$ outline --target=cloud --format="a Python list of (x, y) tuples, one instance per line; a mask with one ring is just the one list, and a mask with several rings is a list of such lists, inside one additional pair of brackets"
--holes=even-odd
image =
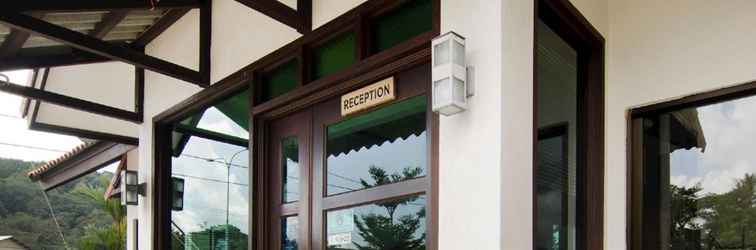
[(704, 193), (713, 193), (720, 194), (731, 190), (735, 184), (735, 180), (741, 178), (747, 173), (756, 173), (756, 134), (756, 97), (745, 98), (698, 108), (700, 121), (707, 141), (706, 153), (695, 150), (676, 150), (671, 157), (671, 183), (677, 185), (691, 186), (700, 183)]

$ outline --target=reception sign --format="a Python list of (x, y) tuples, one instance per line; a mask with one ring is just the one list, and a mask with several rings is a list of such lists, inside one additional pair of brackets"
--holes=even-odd
[(394, 78), (391, 77), (344, 95), (341, 98), (341, 112), (342, 116), (346, 116), (362, 110), (382, 104), (395, 99), (396, 94), (395, 93)]

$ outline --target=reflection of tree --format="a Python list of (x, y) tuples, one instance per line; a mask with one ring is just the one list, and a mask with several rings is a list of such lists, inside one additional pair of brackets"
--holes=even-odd
[(215, 225), (198, 232), (192, 232), (187, 234), (185, 248), (195, 250), (224, 250), (228, 249), (235, 250), (242, 250), (247, 249), (248, 240), (247, 235), (240, 231), (240, 229), (232, 225)]
[(736, 181), (736, 184), (732, 191), (719, 195), (713, 195), (703, 198), (702, 200), (706, 208), (702, 218), (706, 222), (704, 226), (709, 234), (707, 238), (711, 240), (709, 249), (756, 249), (756, 176), (752, 174), (746, 174), (743, 178)]
[(294, 250), (298, 249), (298, 244), (296, 240), (297, 239), (292, 239), (288, 237), (287, 229), (282, 231), (283, 236), (282, 245), (284, 250)]
[(674, 249), (699, 249), (694, 245), (700, 245), (700, 236), (692, 239), (700, 230), (700, 225), (696, 224), (694, 220), (700, 215), (697, 194), (701, 189), (699, 185), (689, 188), (671, 185), (670, 189), (671, 195), (671, 231), (671, 244)]
[[(408, 167), (403, 170), (402, 174), (396, 173), (389, 175), (387, 173), (384, 169), (371, 165), (368, 171), (371, 177), (374, 181), (374, 184), (370, 184), (362, 178), (360, 182), (364, 188), (368, 188), (390, 184), (416, 178), (422, 174), (423, 170), (422, 168), (416, 167), (412, 168)], [(403, 205), (417, 200), (417, 197), (410, 198), (376, 203), (377, 205), (386, 208), (390, 218), (393, 222), (395, 212), (398, 206)]]
[[(377, 206), (385, 208), (388, 216), (372, 213), (361, 215), (354, 215), (354, 222), (364, 243), (362, 244), (355, 242), (352, 243), (360, 250), (416, 250), (425, 249), (425, 234), (424, 231), (420, 237), (416, 236), (417, 231), (424, 229), (422, 221), (425, 217), (425, 208), (420, 209), (417, 213), (404, 215), (395, 219), (395, 213), (400, 206), (405, 206), (417, 200), (417, 196), (375, 203)], [(370, 184), (362, 178), (360, 181), (364, 188), (369, 188), (403, 181), (416, 178), (423, 173), (423, 169), (418, 167), (413, 168), (409, 167), (404, 169), (401, 174), (397, 173), (389, 175), (385, 170), (375, 166), (370, 166), (369, 173), (375, 184)], [(337, 250), (342, 248), (329, 247), (330, 250)]]
[[(747, 174), (741, 179), (737, 180), (734, 189), (722, 194), (710, 194), (699, 198), (697, 194), (702, 189), (697, 186), (690, 188), (678, 187), (671, 184), (672, 200), (672, 222), (671, 239), (672, 249), (722, 249), (756, 249), (756, 175)], [(700, 243), (703, 238), (703, 244)]]

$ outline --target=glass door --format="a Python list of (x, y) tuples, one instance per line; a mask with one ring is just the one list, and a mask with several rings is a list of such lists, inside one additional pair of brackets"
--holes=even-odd
[(275, 249), (290, 250), (309, 249), (309, 202), (310, 156), (310, 135), (311, 113), (308, 109), (271, 123), (270, 150), (269, 166), (270, 172), (271, 193), (269, 198), (272, 232), (280, 232), (272, 234), (271, 242)]

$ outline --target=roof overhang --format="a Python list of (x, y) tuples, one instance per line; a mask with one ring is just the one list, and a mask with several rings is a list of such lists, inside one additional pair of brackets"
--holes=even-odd
[(60, 158), (51, 161), (27, 173), (27, 175), (32, 181), (39, 182), (44, 191), (48, 191), (54, 188), (67, 183), (80, 177), (93, 172), (119, 160), (129, 151), (135, 149), (135, 146), (111, 142), (99, 141), (83, 144)]

